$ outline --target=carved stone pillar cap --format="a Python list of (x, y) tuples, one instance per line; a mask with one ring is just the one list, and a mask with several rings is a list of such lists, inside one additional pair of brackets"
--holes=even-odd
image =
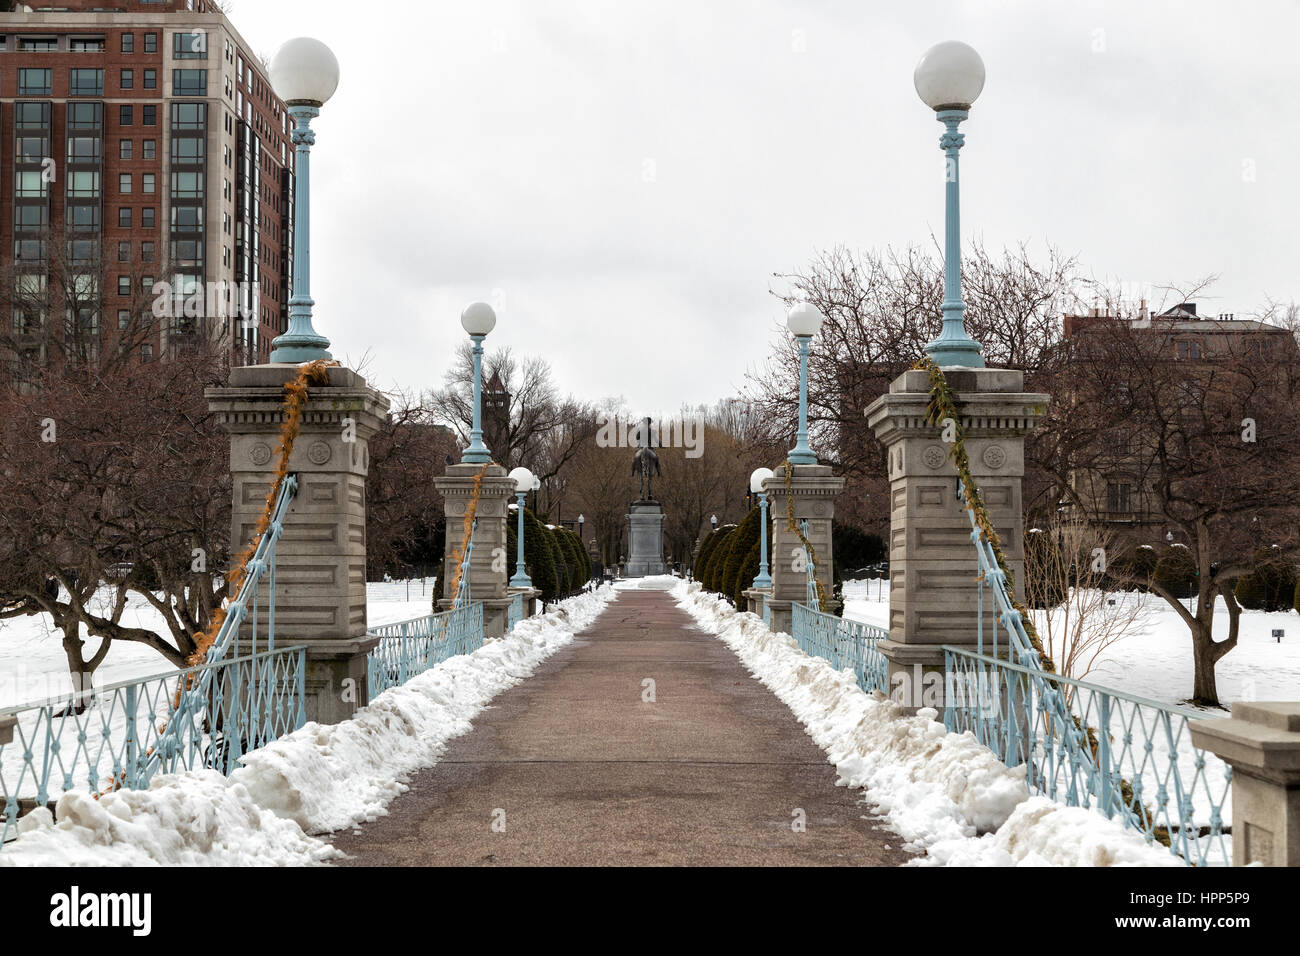
[(1194, 746), (1213, 752), (1239, 772), (1288, 786), (1300, 785), (1300, 701), (1292, 702), (1237, 702), (1232, 705), (1231, 718), (1215, 720), (1196, 720), (1189, 723)]

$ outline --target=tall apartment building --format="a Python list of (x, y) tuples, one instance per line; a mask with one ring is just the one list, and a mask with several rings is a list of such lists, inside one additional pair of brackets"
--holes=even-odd
[(143, 363), (164, 356), (204, 335), (222, 340), (240, 365), (267, 360), (271, 340), (287, 328), (292, 268), (293, 151), (286, 107), (270, 88), (265, 66), (220, 10), (208, 0), (62, 0), (57, 4), (18, 4), (15, 12), (0, 13), (0, 293), (9, 316), (0, 345), (17, 374), (51, 361), (95, 360), (115, 348)]

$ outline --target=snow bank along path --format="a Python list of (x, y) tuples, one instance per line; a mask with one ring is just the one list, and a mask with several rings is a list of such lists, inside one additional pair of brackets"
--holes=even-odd
[(325, 862), (338, 852), (313, 836), (370, 820), (386, 813), (387, 803), (405, 790), (408, 774), (437, 762), (449, 740), (470, 730), (471, 722), (497, 694), (530, 676), (538, 665), (589, 625), (616, 595), (610, 586), (560, 602), (554, 611), (522, 621), (506, 638), (490, 641), (471, 654), (452, 657), (400, 687), (389, 689), (348, 720), (334, 725), (311, 724), (247, 755), (229, 780), (214, 770), (158, 776), (147, 790), (110, 792), (97, 800), (87, 792), (66, 792), (56, 803), (57, 824), (46, 809), (35, 810), (19, 822), (20, 837), (0, 851), (0, 865), (297, 865)]
[(839, 771), (839, 785), (865, 789), (864, 799), (906, 842), (907, 848), (927, 852), (918, 865), (1109, 865), (1182, 866), (1164, 847), (1148, 846), (1140, 835), (1088, 809), (1064, 807), (1045, 797), (1029, 797), (1024, 768), (1008, 768), (970, 733), (950, 734), (930, 707), (905, 717), (900, 706), (881, 695), (868, 695), (859, 688), (850, 669), (837, 672), (827, 660), (805, 654), (788, 634), (772, 632), (757, 615), (737, 611), (723, 599), (702, 590), (700, 584), (681, 581), (672, 594), (703, 630), (714, 633), (735, 652), (752, 674), (786, 703)]

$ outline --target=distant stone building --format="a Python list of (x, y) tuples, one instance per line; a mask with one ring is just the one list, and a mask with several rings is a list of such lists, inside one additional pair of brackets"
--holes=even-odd
[[(1220, 315), (1213, 319), (1199, 317), (1196, 303), (1183, 303), (1156, 315), (1143, 308), (1134, 319), (1120, 318), (1095, 309), (1091, 315), (1064, 315), (1063, 333), (1074, 362), (1107, 362), (1108, 333), (1122, 323), (1128, 331), (1148, 341), (1151, 367), (1174, 372), (1184, 415), (1197, 415), (1206, 382), (1211, 382), (1216, 370), (1239, 363), (1300, 362), (1295, 338), (1289, 330), (1257, 321), (1236, 319), (1234, 315)], [(1062, 502), (1062, 510), (1107, 525), (1119, 541), (1150, 544), (1166, 541), (1167, 530), (1154, 480), (1158, 469), (1152, 467), (1153, 444), (1140, 428), (1099, 429), (1085, 446), (1074, 450), (1074, 459), (1080, 464), (1071, 471), (1070, 486), (1075, 502)], [(1117, 375), (1110, 398), (1120, 407), (1133, 399), (1134, 384)], [(1071, 402), (1070, 381), (1062, 382), (1060, 401)], [(1292, 400), (1279, 391), (1277, 400)]]

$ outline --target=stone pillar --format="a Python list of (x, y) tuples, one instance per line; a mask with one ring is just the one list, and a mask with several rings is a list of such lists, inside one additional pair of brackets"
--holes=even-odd
[(1236, 702), (1231, 705), (1231, 719), (1189, 721), (1193, 745), (1212, 752), (1232, 767), (1232, 811), (1233, 865), (1300, 866), (1300, 702)]
[[(327, 385), (311, 386), (288, 467), (299, 479), (299, 487), (286, 517), (276, 561), (275, 634), (277, 648), (303, 643), (308, 648), (305, 681), (307, 719), (329, 724), (342, 720), (367, 703), (366, 656), (378, 640), (366, 635), (366, 477), (368, 470), (368, 442), (386, 415), (389, 401), (352, 370), (331, 366)], [(246, 548), (264, 508), (276, 464), (275, 453), (284, 419), (284, 385), (297, 377), (299, 365), (271, 364), (232, 369), (228, 385), (206, 390), (209, 406), (231, 436), (232, 509), (231, 550), (234, 555)], [(240, 632), (240, 652), (249, 650), (251, 633), (247, 624)], [(263, 612), (257, 649), (265, 650), (266, 616)], [(264, 609), (268, 598), (265, 583), (259, 598)]]
[[(501, 637), (506, 631), (508, 607), (513, 595), (508, 592), (508, 581), (516, 556), (507, 552), (507, 536), (508, 504), (515, 496), (515, 484), (501, 465), (488, 464), (480, 481), (473, 549), (468, 570), (471, 601), (483, 601), (485, 638)], [(484, 469), (482, 465), (463, 463), (449, 466), (444, 476), (434, 480), (435, 487), (443, 494), (446, 525), (444, 576), (438, 584), (441, 595), (437, 605), (444, 610), (451, 608), (455, 596), (450, 589), (456, 573), (455, 555), (463, 539), (463, 519), (474, 491), (475, 477)]]
[(796, 525), (805, 518), (809, 523), (807, 537), (817, 556), (817, 579), (822, 585), (829, 602), (833, 593), (832, 533), (835, 498), (843, 488), (845, 479), (833, 475), (831, 467), (823, 465), (794, 465), (790, 480), (790, 490), (786, 489), (786, 464), (774, 469), (774, 475), (763, 482), (763, 489), (770, 494), (769, 520), (772, 545), (771, 573), (773, 586), (769, 597), (765, 597), (765, 605), (770, 608), (770, 626), (773, 631), (789, 633), (791, 629), (791, 603), (805, 602), (807, 594), (807, 573), (797, 567), (795, 552), (802, 549), (802, 543), (797, 533), (789, 529), (788, 499), (792, 496)]
[[(890, 638), (878, 646), (889, 662), (892, 695), (907, 707), (933, 706), (943, 710), (944, 660), (942, 645), (976, 646), (977, 587), (975, 580), (977, 561), (969, 517), (958, 495), (956, 468), (947, 458), (951, 447), (943, 441), (941, 427), (925, 423), (930, 379), (924, 370), (905, 371), (866, 411), (868, 421), (885, 447), (890, 488)], [(1024, 392), (1022, 371), (950, 367), (943, 371), (958, 401), (971, 470), (998, 534), (1020, 598), (1023, 594), (1023, 512), (1024, 436), (1046, 410), (1049, 395)], [(992, 596), (985, 592), (985, 650), (988, 646)]]

